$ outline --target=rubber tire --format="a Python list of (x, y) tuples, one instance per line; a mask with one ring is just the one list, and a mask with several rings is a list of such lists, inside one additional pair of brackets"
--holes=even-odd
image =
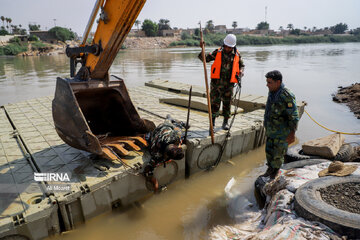
[(360, 183), (360, 178), (353, 176), (339, 177), (330, 176), (326, 177), (323, 177), (309, 181), (298, 188), (295, 194), (295, 200), (294, 205), (296, 213), (303, 218), (323, 223), (339, 234), (347, 236), (350, 238), (359, 238), (360, 234), (360, 214), (356, 214), (341, 210), (323, 201), (318, 191), (318, 189), (327, 187), (331, 185), (352, 182)]
[(337, 154), (334, 158), (335, 162), (336, 161), (348, 162), (354, 154), (354, 149), (352, 145), (348, 144), (343, 144), (340, 148)]
[(293, 146), (289, 148), (288, 148), (287, 152), (284, 157), (285, 159), (284, 163), (288, 163), (301, 160), (311, 159), (318, 158), (322, 158), (318, 156), (306, 155), (302, 153), (302, 145), (300, 144), (298, 144)]
[(305, 160), (301, 160), (284, 164), (282, 165), (281, 169), (287, 170), (295, 168), (301, 168), (305, 166), (317, 164), (326, 162), (330, 162), (330, 160), (326, 159), (307, 159)]
[[(284, 163), (288, 163), (301, 160), (310, 159), (321, 159), (321, 158), (325, 159), (324, 157), (313, 155), (307, 155), (302, 152), (302, 144), (298, 144), (289, 148), (288, 149), (286, 155), (283, 157), (285, 158)], [(354, 153), (354, 149), (352, 145), (348, 144), (343, 144), (340, 148), (337, 154), (334, 158), (329, 160), (334, 160), (338, 161), (347, 162), (350, 160)]]

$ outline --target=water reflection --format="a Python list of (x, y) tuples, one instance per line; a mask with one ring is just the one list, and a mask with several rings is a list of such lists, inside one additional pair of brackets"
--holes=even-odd
[(328, 56), (335, 56), (344, 55), (345, 50), (343, 49), (332, 49), (326, 52), (327, 57)]
[(64, 55), (57, 55), (55, 56), (44, 56), (22, 57), (4, 57), (0, 58), (0, 105), (3, 105), (7, 103), (16, 102), (36, 97), (53, 95), (56, 77), (61, 76), (68, 76), (68, 58)]
[(257, 51), (255, 54), (257, 62), (258, 61), (267, 61), (269, 57), (271, 54), (271, 52), (269, 51)]

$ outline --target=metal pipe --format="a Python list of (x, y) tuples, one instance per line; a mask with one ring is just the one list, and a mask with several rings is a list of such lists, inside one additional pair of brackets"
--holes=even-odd
[(82, 44), (80, 45), (85, 45), (86, 42), (89, 34), (91, 30), (93, 24), (99, 9), (103, 4), (105, 0), (97, 0), (92, 11), (90, 18), (84, 32), (83, 37)]

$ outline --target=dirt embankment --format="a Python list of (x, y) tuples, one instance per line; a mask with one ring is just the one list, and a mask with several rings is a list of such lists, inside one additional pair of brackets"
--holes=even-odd
[(180, 39), (180, 37), (128, 37), (123, 44), (124, 45), (126, 49), (144, 49), (163, 48), (167, 48), (172, 42), (181, 40)]
[(350, 86), (346, 87), (339, 87), (337, 94), (333, 96), (333, 100), (336, 102), (342, 103), (346, 103), (346, 104), (359, 120), (360, 118), (360, 83), (355, 83)]
[[(178, 41), (182, 38), (178, 37), (129, 37), (124, 41), (123, 46), (127, 49), (148, 49), (161, 48), (165, 48), (169, 47), (171, 43), (175, 41)], [(48, 46), (34, 50), (33, 49), (31, 43), (28, 46), (29, 51), (18, 54), (21, 56), (29, 56), (50, 55), (65, 54), (66, 49), (66, 45), (70, 45), (72, 47), (76, 46), (80, 43), (74, 41), (70, 41), (66, 43), (50, 44), (45, 44)]]
[(18, 54), (21, 56), (33, 56), (50, 55), (65, 54), (66, 46), (67, 45), (63, 43), (53, 44), (46, 44), (46, 46), (34, 49), (32, 46), (31, 42), (29, 45), (28, 43), (28, 51)]

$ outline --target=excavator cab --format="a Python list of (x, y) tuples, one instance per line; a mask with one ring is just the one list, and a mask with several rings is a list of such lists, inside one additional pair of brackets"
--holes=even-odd
[[(135, 142), (146, 146), (146, 141), (140, 136), (155, 129), (155, 124), (149, 120), (141, 119), (131, 100), (124, 82), (121, 78), (109, 75), (108, 71), (121, 46), (143, 6), (146, 0), (105, 0), (97, 0), (83, 38), (83, 43), (79, 47), (67, 48), (66, 53), (70, 60), (70, 78), (57, 78), (55, 96), (52, 105), (52, 111), (56, 131), (64, 142), (73, 147), (93, 153), (114, 160), (120, 155), (126, 155), (127, 151), (124, 145), (128, 145), (131, 149), (140, 150)], [(86, 40), (99, 9), (101, 10), (98, 26), (91, 45), (86, 45)], [(76, 74), (76, 63), (81, 63), (81, 67)]]

